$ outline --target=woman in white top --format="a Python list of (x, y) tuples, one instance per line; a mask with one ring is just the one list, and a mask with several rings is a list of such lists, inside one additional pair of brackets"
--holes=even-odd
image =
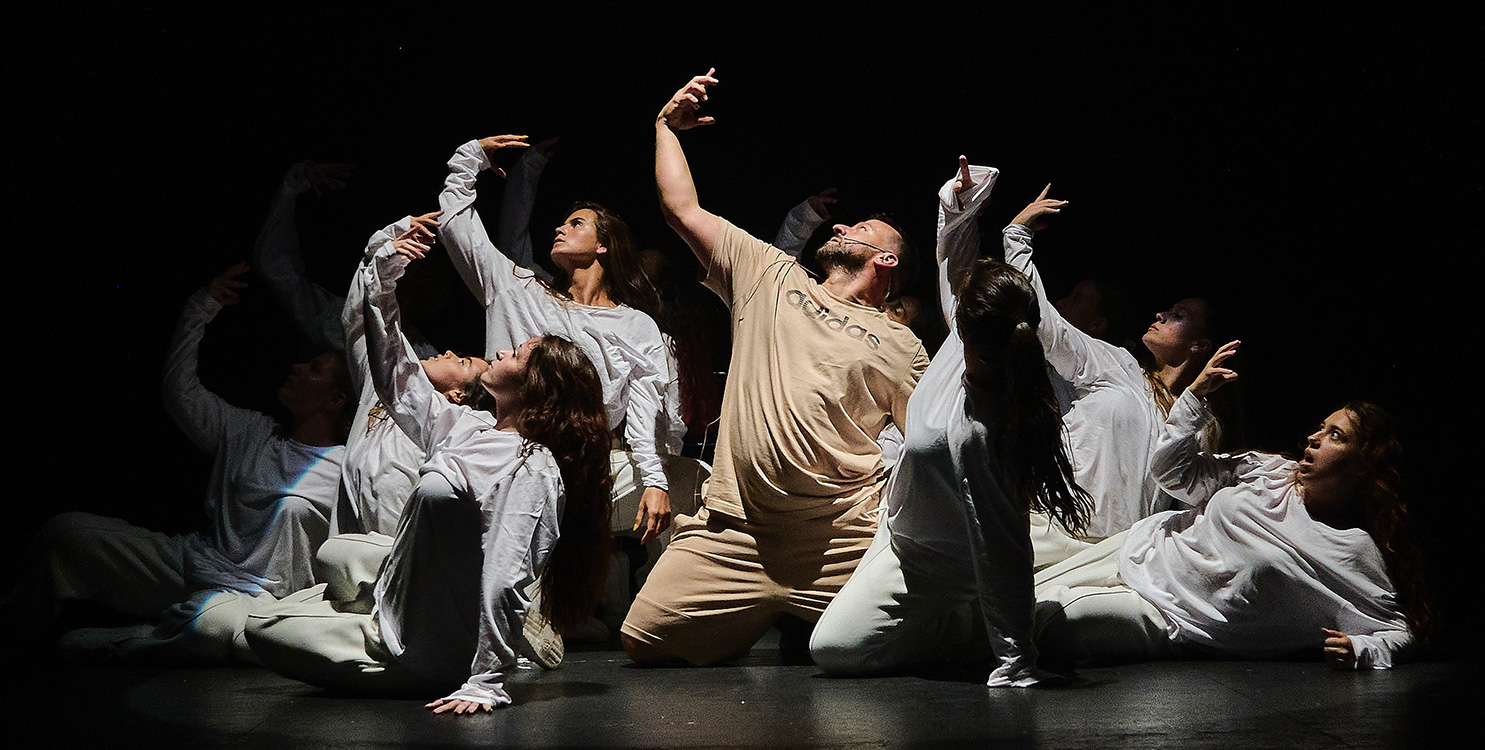
[(1151, 356), (1143, 365), (1130, 352), (1081, 332), (1062, 318), (1048, 299), (1031, 256), (1033, 232), (1045, 227), (1045, 220), (1065, 207), (1068, 202), (1046, 198), (1049, 186), (1002, 231), (1005, 261), (1033, 279), (1045, 324), (1038, 330), (1049, 364), (1075, 390), (1071, 408), (1064, 416), (1067, 446), (1079, 483), (1094, 499), (1094, 512), (1084, 538), (1071, 537), (1044, 517), (1032, 516), (1038, 569), (1057, 562), (1093, 542), (1124, 530), (1140, 519), (1170, 506), (1151, 475), (1151, 461), (1162, 423), (1174, 399), (1193, 381), (1212, 352), (1209, 325), (1212, 311), (1206, 301), (1195, 297), (1181, 300), (1160, 314), (1140, 339)]
[(596, 203), (578, 203), (555, 233), (550, 254), (561, 278), (551, 287), (510, 260), (493, 245), (474, 206), (478, 173), (493, 168), (490, 157), (501, 148), (526, 148), (525, 136), (503, 135), (466, 142), (453, 154), (439, 204), (443, 214), (440, 235), (448, 245), (450, 258), (468, 286), (486, 308), (486, 353), (513, 346), (535, 334), (555, 333), (576, 343), (595, 365), (601, 381), (610, 426), (617, 429), (622, 422), (624, 439), (635, 458), (644, 487), (635, 524), (645, 524), (645, 542), (667, 528), (671, 517), (667, 480), (659, 453), (673, 451), (666, 402), (676, 397), (667, 348), (653, 317), (658, 310), (658, 293), (644, 276), (624, 221)]
[[(1040, 316), (1035, 293), (1024, 275), (997, 261), (985, 260), (972, 264), (955, 293), (946, 286), (949, 273), (940, 272), (941, 295), (955, 300), (947, 337), (909, 400), (903, 449), (887, 494), (877, 535), (859, 567), (814, 628), (810, 655), (830, 674), (870, 674), (923, 666), (987, 649), (994, 655), (988, 686), (1030, 686), (1042, 681), (1032, 634), (1034, 604), (1028, 514), (1034, 508), (1077, 530), (1085, 524), (1091, 503), (1076, 483), (1061, 441), (1061, 426), (1037, 332)], [(972, 619), (982, 617), (989, 644), (972, 641)], [(976, 187), (966, 172), (953, 188), (959, 194)], [(940, 245), (941, 272), (947, 260)]]
[(1267, 454), (1211, 455), (1200, 448), (1199, 433), (1213, 419), (1205, 398), (1237, 374), (1221, 365), (1238, 347), (1235, 341), (1221, 348), (1193, 384), (1175, 401), (1154, 458), (1155, 473), (1164, 489), (1195, 508), (1158, 514), (1037, 575), (1039, 643), (1044, 651), (1070, 660), (1151, 658), (1213, 651), (1242, 658), (1270, 658), (1321, 646), (1329, 664), (1340, 669), (1391, 667), (1400, 650), (1427, 633), (1430, 619), (1419, 571), (1418, 554), (1406, 531), (1406, 510), (1398, 493), (1400, 448), (1387, 413), (1374, 405), (1356, 401), (1329, 415), (1309, 438), (1300, 461)]
[(572, 343), (554, 336), (530, 339), (517, 348), (499, 351), (479, 379), (479, 397), (474, 406), (453, 404), (434, 388), (400, 332), (394, 286), (407, 261), (425, 250), (408, 232), (394, 250), (383, 249), (363, 265), (367, 292), (363, 307), (368, 358), (377, 392), (399, 427), (429, 455), (419, 483), (405, 511), (390, 556), (377, 581), (372, 613), (355, 614), (324, 600), (321, 586), (294, 596), (276, 610), (253, 616), (247, 639), (266, 666), (306, 682), (378, 693), (434, 693), (464, 684), (429, 708), (466, 713), (512, 702), (505, 686), (527, 609), (526, 588), (539, 577), (544, 585), (543, 609), (558, 627), (585, 620), (601, 592), (608, 558), (608, 432), (599, 379), (588, 358)]

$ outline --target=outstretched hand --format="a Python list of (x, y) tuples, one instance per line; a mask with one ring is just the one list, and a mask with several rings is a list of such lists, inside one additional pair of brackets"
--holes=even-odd
[(960, 155), (958, 159), (959, 172), (953, 187), (957, 209), (963, 209), (963, 196), (973, 190), (977, 184), (973, 179), (970, 172), (968, 158), (964, 155)]
[(689, 129), (702, 125), (714, 124), (714, 118), (696, 116), (701, 103), (708, 99), (707, 87), (720, 84), (714, 76), (715, 68), (710, 68), (707, 74), (694, 77), (667, 102), (658, 115), (657, 121), (676, 131)]
[(517, 135), (507, 134), (480, 138), (479, 143), (491, 163), (491, 169), (503, 178), (507, 176), (504, 169), (494, 164), (494, 156), (499, 150), (509, 148), (526, 148), (532, 145), (527, 142), (528, 136), (524, 135)]
[(482, 708), (487, 713), (493, 710), (491, 705), (473, 701), (446, 698), (437, 700), (425, 705), (425, 708), (431, 709), (436, 714), (443, 713), (451, 711), (456, 714), (473, 714)]
[(345, 188), (351, 172), (356, 168), (355, 164), (311, 162), (305, 169), (305, 177), (317, 195), (340, 190)]
[(414, 219), (413, 227), (394, 238), (393, 247), (395, 253), (411, 261), (424, 258), (435, 241), (428, 227), (418, 220), (431, 221), (436, 226), (436, 220), (428, 218), (433, 215), (425, 215)]
[(807, 199), (807, 202), (820, 218), (827, 221), (833, 218), (829, 211), (828, 206), (837, 203), (837, 199), (831, 196), (838, 190), (834, 187), (826, 189), (815, 195)]
[(1238, 373), (1231, 369), (1222, 367), (1223, 362), (1237, 353), (1241, 341), (1235, 340), (1220, 347), (1213, 355), (1201, 372), (1188, 388), (1194, 395), (1204, 397), (1215, 391), (1225, 384), (1238, 379)]
[(1347, 634), (1343, 632), (1326, 628), (1321, 628), (1325, 636), (1323, 651), (1326, 661), (1335, 670), (1351, 670), (1356, 668), (1356, 656), (1353, 643)]
[(247, 262), (243, 261), (236, 264), (210, 281), (207, 286), (207, 293), (222, 306), (234, 305), (240, 301), (239, 296), (235, 290), (248, 287), (248, 283), (236, 279), (251, 269)]
[(1058, 213), (1069, 202), (1061, 200), (1046, 198), (1050, 188), (1050, 182), (1043, 190), (1036, 200), (1023, 209), (1012, 221), (1013, 224), (1020, 224), (1034, 232), (1047, 227), (1044, 217)]

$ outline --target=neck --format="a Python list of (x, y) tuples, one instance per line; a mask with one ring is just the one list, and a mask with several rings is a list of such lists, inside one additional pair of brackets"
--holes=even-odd
[(522, 408), (519, 398), (516, 394), (494, 392), (496, 425), (497, 430), (517, 432), (517, 420)]
[(1312, 480), (1308, 482), (1301, 481), (1301, 496), (1307, 511), (1313, 520), (1336, 529), (1356, 528), (1361, 526), (1360, 508), (1361, 503), (1348, 495), (1354, 491), (1350, 488), (1340, 487), (1331, 483)]
[(855, 272), (848, 271), (841, 267), (837, 266), (829, 269), (827, 279), (820, 285), (837, 297), (868, 307), (880, 308), (885, 300), (888, 290), (888, 281), (885, 276), (875, 273), (870, 266)]
[(1171, 390), (1172, 394), (1179, 395), (1193, 381), (1202, 368), (1198, 365), (1194, 365), (1192, 360), (1189, 359), (1177, 364), (1171, 364), (1159, 363), (1156, 369), (1156, 376)]
[(295, 417), (289, 434), (290, 438), (303, 444), (318, 447), (326, 447), (344, 444), (344, 437), (341, 432), (339, 415), (318, 413), (304, 417)]
[(596, 261), (591, 265), (584, 268), (573, 269), (569, 274), (570, 280), (567, 293), (574, 301), (585, 305), (605, 307), (613, 307), (617, 306), (609, 297), (602, 267)]

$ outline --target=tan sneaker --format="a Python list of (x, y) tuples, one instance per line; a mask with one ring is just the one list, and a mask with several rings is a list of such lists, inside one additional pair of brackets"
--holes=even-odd
[(530, 602), (523, 626), (522, 646), (518, 650), (519, 654), (525, 656), (543, 668), (549, 670), (557, 669), (561, 664), (565, 655), (565, 645), (562, 637), (541, 612), (541, 591), (539, 581), (529, 588)]

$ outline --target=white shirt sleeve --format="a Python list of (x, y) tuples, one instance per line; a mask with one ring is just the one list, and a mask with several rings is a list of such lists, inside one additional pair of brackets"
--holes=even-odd
[(936, 250), (937, 278), (941, 310), (946, 324), (953, 330), (955, 305), (954, 286), (968, 271), (979, 255), (979, 242), (977, 226), (973, 219), (983, 204), (988, 200), (999, 173), (996, 168), (970, 165), (970, 174), (977, 185), (963, 198), (954, 194), (954, 183), (958, 177), (958, 173), (940, 188)]
[[(369, 365), (365, 337), (365, 324), (363, 309), (371, 276), (358, 272), (353, 276), (341, 314), (341, 328), (344, 332), (343, 346), (347, 356), (349, 371), (355, 393), (361, 393), (369, 379)], [(389, 252), (393, 241), (411, 228), (411, 217), (405, 217), (373, 234), (368, 241), (362, 261), (369, 262), (383, 252)]]
[(528, 148), (523, 151), (520, 157), (508, 172), (501, 204), (500, 221), (496, 231), (496, 246), (516, 264), (525, 268), (549, 284), (554, 281), (553, 275), (536, 262), (529, 227), (536, 197), (537, 186), (549, 158), (536, 148)]
[(516, 265), (496, 248), (490, 239), (474, 205), (477, 179), (480, 171), (489, 168), (490, 164), (478, 141), (474, 140), (461, 145), (448, 162), (449, 173), (439, 199), (442, 214), (439, 231), (447, 246), (450, 259), (470, 290), (487, 309), (498, 292), (516, 283)]
[(668, 490), (668, 484), (659, 450), (670, 430), (665, 410), (665, 394), (669, 373), (664, 343), (656, 329), (654, 337), (644, 335), (644, 350), (637, 349), (626, 338), (640, 338), (636, 336), (622, 337), (611, 335), (608, 346), (620, 352), (619, 358), (629, 365), (624, 422), (624, 439), (634, 456), (643, 486)]
[(298, 197), (311, 187), (303, 172), (312, 162), (306, 161), (294, 165), (286, 175), (270, 206), (269, 211), (249, 257), (250, 263), (289, 312), (318, 351), (340, 350), (344, 340), (338, 316), (344, 305), (343, 300), (306, 277), (296, 222), (295, 210)]
[(365, 337), (369, 368), (378, 396), (392, 415), (398, 427), (427, 454), (431, 454), (435, 445), (450, 432), (462, 412), (433, 387), (411, 347), (400, 331), (400, 312), (395, 295), (395, 281), (405, 269), (407, 260), (393, 252), (388, 242), (375, 257), (365, 260), (358, 272), (364, 276), (366, 296), (363, 306)]
[(1024, 225), (1010, 224), (1002, 230), (1003, 246), (1006, 262), (1029, 277), (1037, 294), (1042, 320), (1038, 330), (1048, 361), (1060, 376), (1076, 387), (1087, 387), (1105, 375), (1100, 364), (1104, 358), (1097, 355), (1100, 346), (1110, 346), (1084, 333), (1067, 322), (1049, 301), (1043, 285), (1032, 259), (1032, 232)]
[(786, 215), (772, 244), (777, 248), (792, 257), (798, 257), (811, 235), (825, 221), (806, 200), (793, 207)]
[(1151, 473), (1165, 491), (1186, 505), (1197, 507), (1204, 505), (1218, 490), (1236, 483), (1238, 470), (1245, 458), (1210, 454), (1202, 450), (1202, 432), (1206, 424), (1216, 418), (1201, 399), (1187, 390), (1177, 398), (1162, 430), (1152, 460)]
[(221, 309), (221, 305), (209, 295), (206, 289), (201, 289), (188, 298), (174, 332), (162, 379), (162, 396), (166, 410), (189, 439), (208, 454), (215, 456), (231, 434), (237, 433), (242, 425), (269, 420), (267, 416), (258, 412), (233, 406), (204, 387), (198, 376), (199, 348), (206, 326)]
[(1406, 630), (1376, 631), (1368, 635), (1349, 635), (1356, 658), (1355, 669), (1388, 669), (1393, 666), (1397, 657), (1413, 644), (1412, 634)]

